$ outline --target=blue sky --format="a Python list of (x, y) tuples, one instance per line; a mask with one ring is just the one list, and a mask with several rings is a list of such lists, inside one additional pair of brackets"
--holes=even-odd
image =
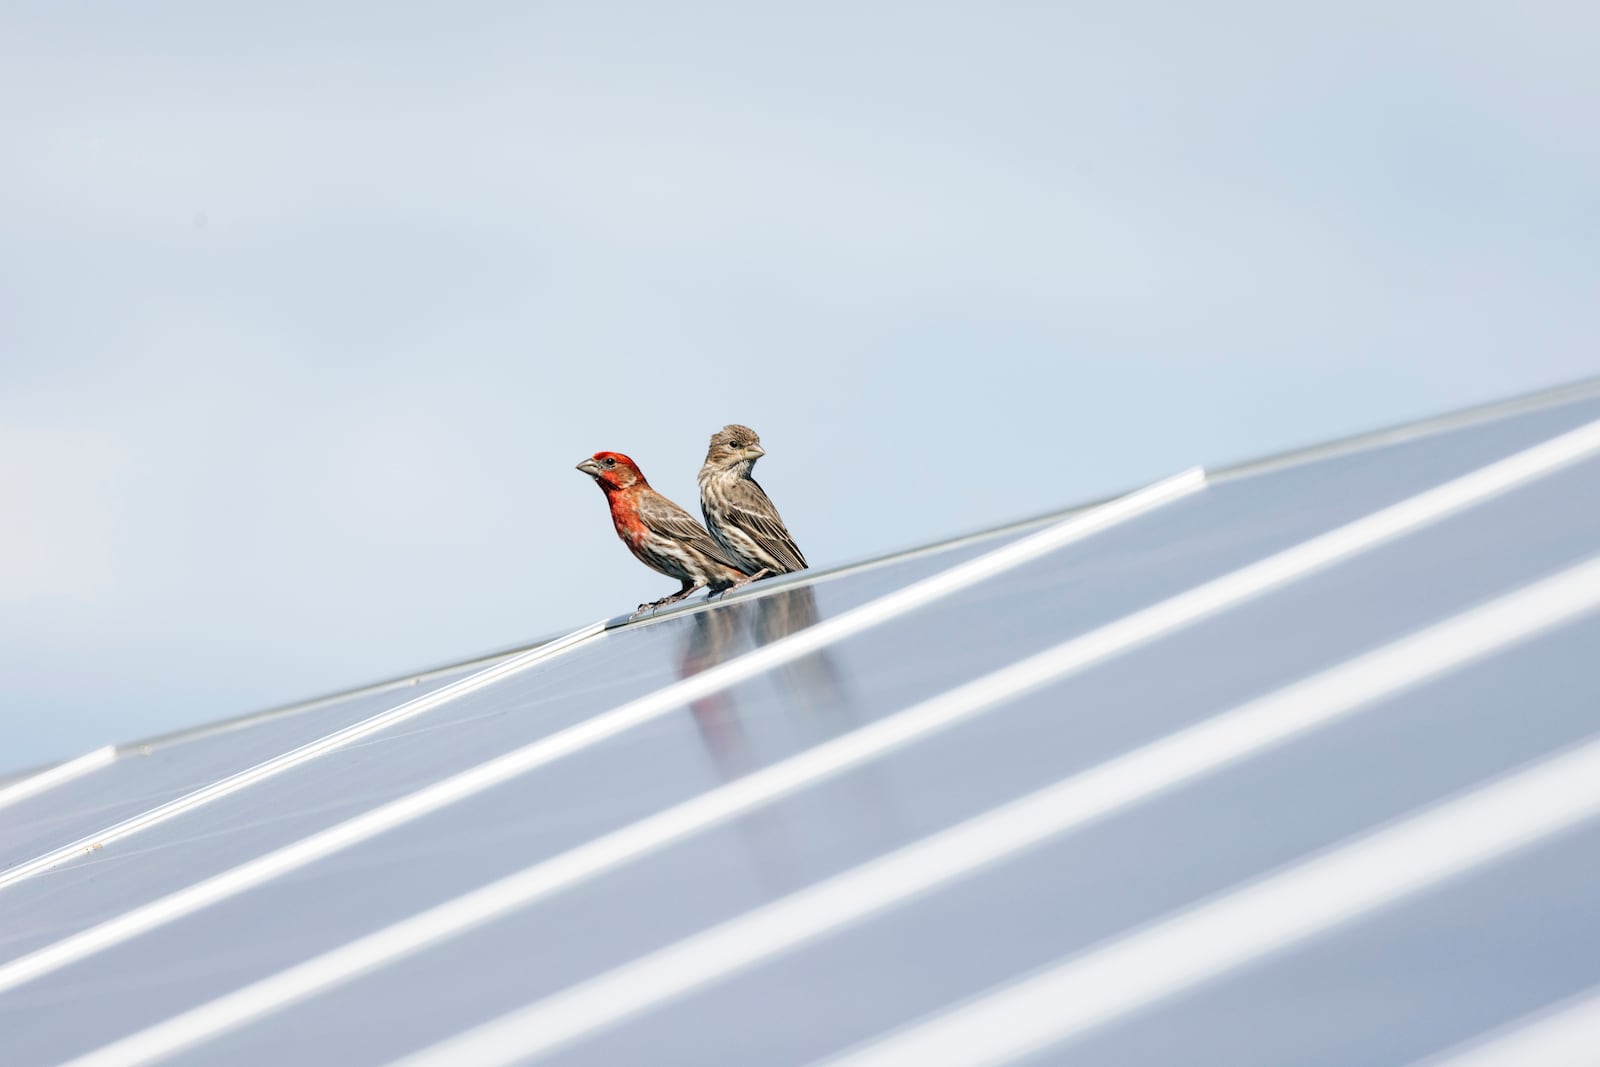
[(5, 694), (0, 772), (509, 645), (612, 614), (674, 588), (633, 561), (611, 535), (599, 494), (571, 466), (598, 448), (630, 452), (659, 489), (689, 505), (707, 436), (729, 420), (756, 426), (769, 450), (758, 471), (812, 563), (825, 566), (1070, 504), (1200, 463), (1220, 463), (1600, 372), (1600, 10), (1591, 5), (939, 4), (67, 5), (8, 2), (0, 15), (0, 665)]

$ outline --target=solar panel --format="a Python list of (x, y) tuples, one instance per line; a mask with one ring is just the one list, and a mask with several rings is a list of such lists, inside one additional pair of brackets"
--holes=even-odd
[[(484, 762), (518, 743), (532, 740), (653, 689), (685, 672), (703, 669), (748, 649), (749, 642), (778, 636), (773, 627), (798, 628), (816, 619), (820, 610), (839, 611), (1010, 540), (1003, 536), (880, 566), (791, 591), (777, 591), (754, 605), (733, 603), (718, 618), (752, 614), (751, 625), (730, 631), (731, 644), (716, 649), (705, 644), (699, 614), (606, 633), (566, 655), (531, 660), (527, 669), (361, 736), (349, 745), (283, 768), (276, 777), (202, 803), (167, 822), (141, 830), (136, 848), (93, 851), (53, 867), (46, 878), (18, 883), (7, 896), (12, 931), (0, 944), (0, 960), (18, 957), (77, 930), (335, 824), (374, 805)], [(263, 753), (252, 731), (187, 743), (225, 748), (234, 766), (254, 763)], [(370, 712), (394, 704), (394, 697), (375, 694), (338, 711), (337, 726), (355, 710)], [(210, 759), (181, 764), (190, 776), (214, 765)]]
[[(763, 583), (725, 603), (582, 634), (554, 654), (501, 668), (426, 708), (175, 814), (94, 854), (1, 885), (0, 1023), (11, 1063), (218, 1063), (809, 1063), (843, 1055), (857, 1062), (1401, 1062), (1433, 1053), (1600, 982), (1585, 962), (1558, 966), (1532, 947), (1589, 932), (1571, 873), (1594, 854), (1582, 807), (1550, 812), (1529, 800), (1574, 777), (1600, 724), (1599, 677), (1584, 667), (1600, 623), (1600, 512), (1577, 505), (1600, 490), (1600, 395), (1578, 394), (1200, 483), (1185, 477), (1051, 526), (804, 582)], [(1492, 947), (1530, 924), (1500, 919), (1512, 888), (1550, 902), (1510, 973), (1451, 955), (1465, 929)], [(1503, 848), (1451, 830), (1481, 807), (1510, 829)], [(1099, 1010), (1039, 1011), (1064, 988), (1095, 990)], [(1372, 906), (1329, 920), (1325, 885)], [(1425, 923), (1394, 926), (1393, 917), (1447, 898)], [(1412, 846), (1378, 869), (1368, 855), (1437, 839), (1443, 852)], [(1259, 923), (1233, 914), (1253, 893), (1264, 902)], [(1157, 974), (1124, 963), (1159, 949)]]
[[(1600, 544), (1600, 516), (1565, 512), (1560, 503), (1593, 483), (1597, 471), (1590, 466), (1557, 474), (1484, 507), (1500, 515), (1464, 514), (1441, 527), (1357, 557), (1342, 568), (1238, 610), (1242, 614), (1174, 637), (1071, 685), (1044, 691), (921, 746), (892, 755), (771, 806), (749, 825), (732, 825), (619, 872), (616, 876), (443, 946), (417, 959), (297, 1010), (283, 1025), (309, 1048), (380, 1005), (418, 998), (439, 972), (464, 976), (448, 990), (429, 994), (432, 1010), (425, 1017), (398, 1021), (372, 1044), (408, 1045), (534, 994), (549, 994), (697, 931), (721, 915), (739, 914), (968, 818), (1243, 700), (1404, 634), (1447, 613), (1542, 576), (1565, 557), (1502, 559), (1503, 537), (1520, 534), (1532, 545)], [(822, 1039), (828, 1032), (768, 985), (753, 998), (768, 1005), (762, 1012), (740, 1003), (741, 1020), (728, 1027), (750, 1040), (730, 1040), (730, 1062), (791, 1062), (779, 1053), (807, 1049), (795, 1026)], [(867, 991), (890, 983), (904, 956), (874, 946), (864, 953), (882, 965), (877, 971), (857, 960), (845, 967), (856, 976), (774, 978), (792, 993), (820, 988), (840, 991), (870, 1026), (895, 1022), (893, 996)], [(1250, 634), (1275, 635), (1273, 654), (1236, 660), (1225, 677), (1174, 676), (1161, 670), (1164, 662), (1217, 662), (1216, 653)], [(974, 982), (961, 996), (986, 984), (969, 947), (929, 928), (915, 939)], [(660, 1024), (692, 1036), (709, 1023), (706, 1018), (667, 1012)], [(1396, 615), (1374, 629), (1366, 609), (1376, 599), (1397, 605)], [(604, 1043), (587, 1063), (632, 1062)], [(509, 957), (495, 948), (506, 943), (539, 946), (532, 957)], [(644, 1047), (677, 1048), (658, 1027), (639, 1040)], [(619, 900), (632, 900), (625, 926), (604, 922)], [(1498, 572), (1454, 579), (1482, 560), (1503, 563)], [(706, 996), (706, 1013), (727, 1009), (721, 992)], [(1133, 712), (1109, 722), (1092, 711), (1122, 708)], [(1438, 552), (1465, 539), (1464, 551), (1453, 559)], [(1110, 840), (1113, 850), (1141, 836), (1121, 833)], [(1165, 885), (1184, 900), (1189, 890), (1169, 877)], [(888, 806), (896, 817), (861, 818)], [(920, 976), (934, 973), (932, 962), (916, 965)], [(1044, 940), (1018, 937), (1024, 949)], [(901, 980), (898, 995), (915, 988)]]
[(57, 785), (0, 808), (0, 872), (16, 866), (53, 847), (72, 842), (135, 815), (398, 704), (428, 694), (472, 672), (476, 668), (459, 668), (322, 702), (310, 709), (289, 711), (231, 725), (226, 729), (140, 745), (126, 746), (105, 763)]
[[(650, 1048), (669, 1063), (715, 1029), (722, 1052), (708, 1050), (700, 1063), (808, 1063), (1130, 932), (1276, 870), (1593, 733), (1600, 683), (1558, 691), (1528, 720), (1496, 715), (1502, 694), (1485, 683), (1537, 685), (1538, 673), (1600, 635), (1593, 622), (1399, 700), (1381, 705), (1239, 767), (1145, 801), (992, 867), (947, 878), (872, 920), (813, 941), (662, 1011), (650, 1012), (550, 1061), (561, 1064), (647, 1062)], [(1429, 1048), (1407, 1048), (1405, 1027), (1389, 1028), (1394, 1017), (1434, 999), (1435, 1027), (1472, 1018), (1447, 993), (1496, 983), (1496, 951), (1480, 947), (1443, 988), (1400, 965), (1413, 958), (1406, 927), (1383, 923), (1388, 941), (1371, 970), (1388, 976), (1370, 987), (1352, 979), (1337, 996), (1317, 984), (1342, 977), (1322, 961), (1350, 947), (1314, 950), (1300, 967), (1281, 963), (1169, 1007), (1173, 1023), (1134, 1016), (1085, 1047), (1048, 1062), (1139, 1064), (1204, 1063), (1400, 1063)], [(1600, 923), (1571, 915), (1577, 883), (1546, 895), (1569, 903), (1560, 923), (1579, 944), (1592, 944)], [(1554, 986), (1561, 997), (1600, 978), (1592, 952), (1587, 961)], [(546, 931), (526, 927), (501, 934), (516, 943), (544, 944)], [(711, 878), (673, 883), (657, 870), (657, 880), (689, 895)], [(1452, 742), (1448, 761), (1434, 751), (1442, 734)], [(1454, 918), (1464, 931), (1474, 920), (1459, 912)], [(500, 976), (513, 986), (519, 975), (509, 967)], [(373, 979), (370, 992), (398, 990)], [(1401, 984), (1417, 987), (1408, 997), (1395, 992)], [(1515, 1003), (1522, 994), (1507, 990), (1498, 995)]]

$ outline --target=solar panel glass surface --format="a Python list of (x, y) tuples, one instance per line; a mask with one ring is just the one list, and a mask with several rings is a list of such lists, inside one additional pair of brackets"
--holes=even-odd
[[(387, 1052), (426, 1042), (566, 986), (997, 806), (1216, 713), (1363, 653), (1591, 556), (1600, 548), (1600, 515), (1568, 507), (1571, 499), (1600, 488), (1600, 465), (1591, 464), (1552, 476), (1462, 515), (1065, 682), (1025, 697), (917, 745), (801, 792), (398, 967), (294, 1010), (286, 1023), (253, 1034), (267, 1048), (303, 1040), (307, 1049), (395, 1003), (422, 995), (440, 973), (457, 975), (449, 990), (430, 994), (430, 1013), (388, 1027), (375, 1046)], [(772, 694), (737, 707), (742, 723), (783, 722), (794, 713)], [(1561, 729), (1600, 729), (1600, 721), (1556, 717)], [(1522, 740), (1549, 745), (1552, 739), (1523, 728)], [(1370, 610), (1376, 602), (1390, 607), (1380, 620)], [(1130, 834), (1124, 843), (1131, 852), (1144, 847)], [(506, 953), (506, 945), (529, 946), (527, 953)], [(237, 1056), (253, 1039), (240, 1037)]]
[[(473, 693), (183, 815), (34, 878), (0, 889), (10, 922), (0, 942), (0, 960), (13, 959), (85, 927), (283, 845), (412, 790), (707, 667), (1005, 543), (1016, 535), (1008, 534), (869, 568), (797, 588), (776, 590), (757, 604), (736, 601), (705, 613), (673, 617), (608, 633), (483, 691)], [(721, 625), (727, 619), (739, 622), (731, 632)], [(708, 644), (708, 633), (724, 640)]]
[[(1488, 661), (1254, 760), (1129, 809), (839, 933), (542, 1060), (560, 1066), (638, 1062), (647, 1051), (667, 1063), (692, 1052), (701, 1063), (804, 1064), (918, 1019), (1169, 916), (1574, 742), (1593, 737), (1600, 724), (1600, 673), (1575, 680), (1569, 665), (1600, 637), (1600, 623), (1588, 622)], [(1480, 957), (1442, 988), (1435, 970), (1448, 955), (1451, 930), (1464, 938), (1472, 924), (1503, 926), (1497, 934), (1470, 936), (1468, 954), (1540, 926), (1518, 966), (1537, 971), (1538, 946), (1565, 939), (1567, 948), (1545, 960), (1551, 971), (1536, 988), (1564, 997), (1600, 980), (1600, 964), (1579, 946), (1593, 944), (1598, 918), (1584, 898), (1593, 879), (1570, 880), (1582, 863), (1572, 854), (1558, 884), (1528, 895), (1553, 909), (1536, 915), (1460, 906), (1426, 933), (1426, 951), (1412, 955), (1407, 925), (1377, 919), (1360, 952), (1374, 971), (1380, 958), (1389, 978), (1363, 996), (1347, 981), (1338, 1008), (1322, 1002), (1317, 981), (1349, 977), (1323, 965), (1342, 953), (1343, 930), (1295, 953), (1299, 965), (1267, 963), (1255, 979), (1243, 976), (1167, 1008), (1184, 1019), (1175, 1026), (1143, 1013), (1074, 1052), (1065, 1045), (1047, 1063), (1398, 1063), (1429, 1040), (1439, 1048), (1528, 1008), (1527, 998), (1513, 988), (1498, 989), (1490, 956)], [(1386, 1033), (1383, 1027), (1407, 1006), (1423, 1006), (1431, 990), (1466, 989), (1470, 997), (1429, 1005), (1427, 1022)], [(1342, 1019), (1351, 1032), (1327, 1046), (1328, 1024), (1302, 1029), (1298, 1054), (1294, 1026), (1320, 1011)], [(1272, 1036), (1260, 1052), (1235, 1061), (1229, 1056), (1258, 1037)], [(1381, 1003), (1392, 989), (1409, 983), (1414, 991), (1392, 1007)], [(1592, 871), (1594, 835), (1586, 830), (1579, 848)], [(1511, 882), (1544, 880), (1537, 865)], [(1507, 877), (1490, 871), (1468, 882)]]
[(334, 731), (443, 687), (478, 668), (440, 672), (416, 683), (382, 687), (323, 702), (311, 708), (274, 714), (189, 738), (153, 743), (147, 751), (131, 750), (105, 766), (0, 809), (0, 871), (71, 842)]
[[(682, 800), (713, 790), (962, 683), (1600, 416), (1600, 400), (1585, 400), (1234, 479), (607, 740), (1, 996), (0, 1021), (24, 1062), (44, 1062), (95, 1046)], [(1592, 470), (1558, 473), (1499, 502), (1451, 520), (1007, 708), (1001, 713), (859, 770), (521, 914), (195, 1050), (184, 1062), (379, 1062), (883, 852), (1117, 751), (1555, 569), (1597, 545), (1573, 497), (1594, 499)], [(516, 676), (45, 876), (0, 890), (15, 929), (0, 946), (10, 958), (713, 665), (989, 547), (978, 543), (873, 569), (608, 634)], [(861, 1018), (879, 1029), (942, 1002), (945, 981), (972, 992), (1022, 966), (1007, 938), (954, 979), (913, 953), (902, 960), (874, 930), (920, 929), (914, 905), (833, 944), (863, 944), (859, 973), (815, 1004), (824, 1046), (837, 1047)], [(718, 996), (707, 993), (571, 1052), (581, 1063), (609, 1042), (681, 1042), (715, 1015)], [(744, 1005), (742, 989), (810, 990), (806, 952), (729, 984), (727, 1004)], [(782, 1043), (783, 1025), (755, 1043), (759, 1011), (730, 1030), (728, 1046), (746, 1052)], [(901, 999), (863, 992), (908, 967)], [(1104, 845), (1116, 857), (1147, 850), (1131, 837)], [(1168, 888), (1176, 900), (1200, 891), (1180, 878)], [(973, 880), (989, 885), (1033, 857)], [(1039, 938), (1040, 953), (1063, 951), (1060, 939)], [(796, 1039), (782, 1063), (812, 1047)]]

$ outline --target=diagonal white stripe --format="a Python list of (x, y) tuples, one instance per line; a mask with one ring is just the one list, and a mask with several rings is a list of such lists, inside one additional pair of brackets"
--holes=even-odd
[(923, 1067), (975, 1067), (1007, 1063), (1080, 1034), (1502, 858), (1600, 814), (1600, 742), (1592, 742), (1449, 803), (1051, 969), (856, 1052), (830, 1061), (830, 1067), (875, 1067), (913, 1063)]
[(494, 665), (462, 679), (215, 782), (30, 860), (0, 872), (0, 889), (50, 869), (77, 856), (83, 855), (254, 785), (394, 725), (424, 713), (462, 695), (484, 687), (559, 654), (604, 631), (604, 623), (596, 623)]
[[(1600, 608), (1600, 559), (1596, 559), (1136, 750), (940, 834), (605, 974), (404, 1061), (406, 1067), (443, 1067), (449, 1063), (508, 1064), (561, 1047), (633, 1015), (651, 1009), (999, 861), (1056, 836), (1293, 739), (1390, 696)], [(991, 677), (1000, 679), (1034, 663), (1032, 659)], [(998, 685), (997, 698), (1011, 695)]]
[(117, 757), (116, 746), (108, 745), (0, 788), (0, 808), (49, 789), (112, 763)]
[(1467, 1045), (1428, 1059), (1417, 1067), (1593, 1067), (1600, 1059), (1600, 989), (1592, 989), (1551, 1009), (1517, 1021), (1486, 1038), (1475, 1039)]

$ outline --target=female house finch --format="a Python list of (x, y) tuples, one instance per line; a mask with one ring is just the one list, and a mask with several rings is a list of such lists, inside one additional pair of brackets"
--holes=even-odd
[(745, 581), (805, 569), (808, 565), (767, 495), (750, 474), (755, 461), (765, 454), (757, 434), (747, 427), (730, 423), (711, 437), (707, 456), (698, 476), (703, 514), (712, 537), (749, 577)]
[(683, 582), (679, 592), (640, 606), (634, 614), (678, 601), (704, 586), (716, 592), (733, 586), (743, 578), (742, 572), (696, 520), (687, 512), (652, 489), (632, 459), (620, 453), (600, 452), (578, 464), (575, 468), (592, 477), (606, 495), (616, 533), (636, 558), (655, 570)]

